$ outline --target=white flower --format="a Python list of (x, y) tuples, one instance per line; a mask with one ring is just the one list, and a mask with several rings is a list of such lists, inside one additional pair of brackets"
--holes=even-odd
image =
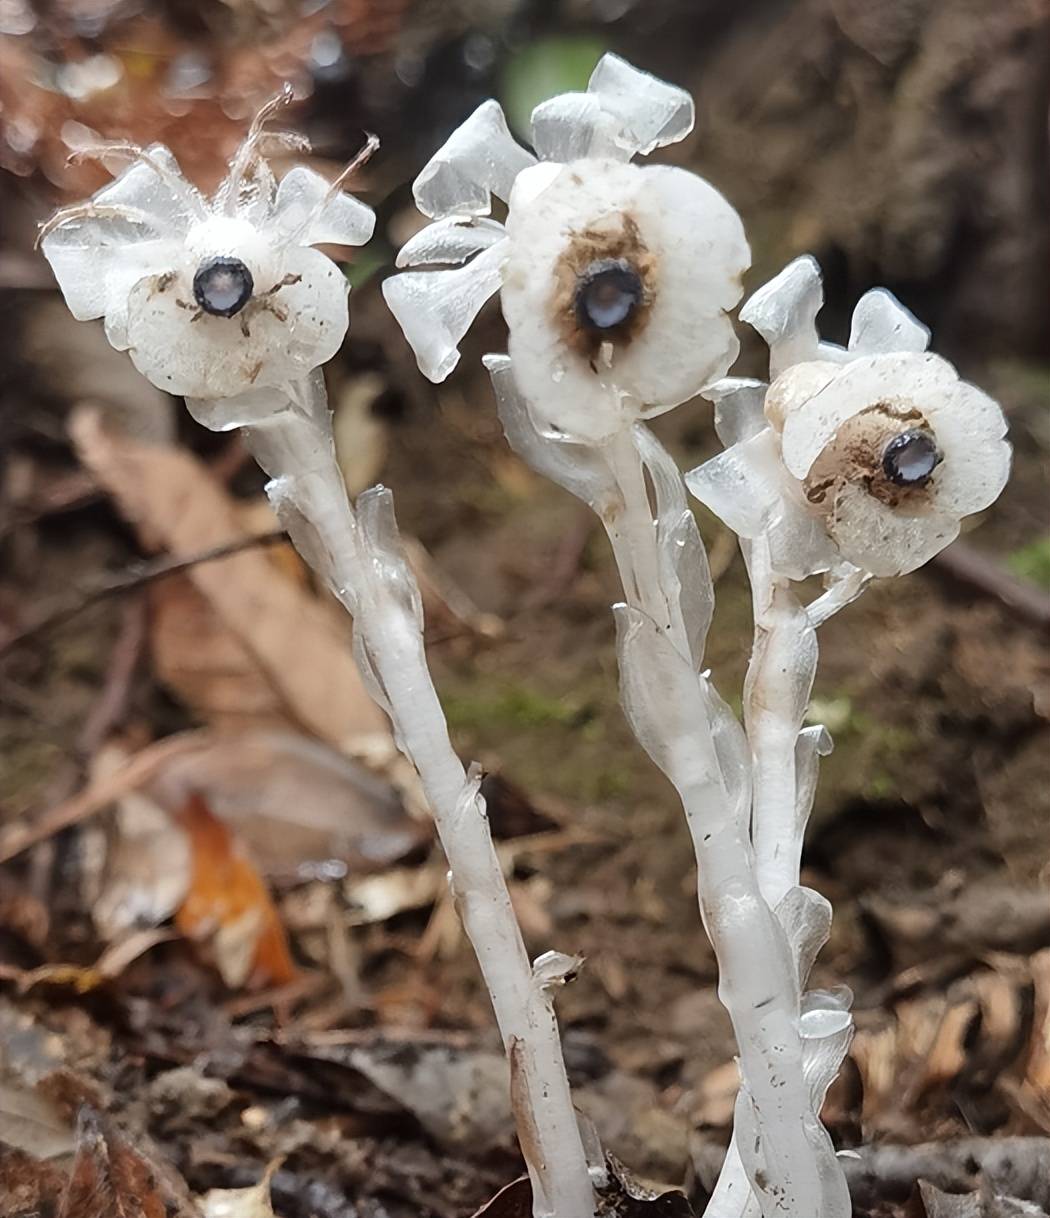
[(183, 177), (171, 153), (162, 146), (105, 145), (88, 153), (99, 158), (130, 160), (123, 172), (86, 202), (59, 211), (43, 229), (42, 246), (73, 315), (81, 320), (103, 317), (108, 338), (116, 349), (128, 350), (135, 365), (155, 386), (175, 394), (204, 399), (231, 397), (245, 391), (278, 386), (302, 376), (334, 356), (348, 328), (347, 283), (336, 264), (311, 246), (321, 243), (361, 245), (373, 234), (373, 211), (339, 189), (350, 168), (332, 185), (308, 167), (295, 167), (277, 185), (264, 153), (271, 148), (308, 149), (300, 136), (265, 132), (262, 125), (287, 93), (260, 111), (217, 193), (209, 200)]
[[(428, 377), (440, 382), (459, 361), (458, 344), (485, 301), (499, 290), (510, 334), (509, 349), (516, 381), (542, 431), (563, 437), (599, 442), (630, 420), (658, 414), (695, 395), (705, 383), (724, 374), (737, 355), (738, 344), (726, 312), (736, 304), (750, 256), (739, 217), (722, 196), (703, 180), (677, 167), (633, 165), (630, 158), (682, 139), (693, 127), (693, 106), (688, 94), (633, 68), (615, 55), (605, 55), (595, 70), (585, 93), (560, 95), (538, 106), (532, 114), (532, 140), (539, 160), (513, 141), (498, 103), (487, 101), (458, 129), (415, 181), (416, 205), (435, 220), (401, 249), (398, 266), (463, 263), (458, 269), (404, 274), (386, 280), (383, 291)], [(487, 218), (493, 194), (509, 204), (505, 226)]]
[(727, 450), (686, 476), (691, 491), (743, 538), (767, 537), (773, 567), (794, 580), (847, 565), (880, 577), (906, 573), (924, 564), (958, 535), (961, 518), (987, 508), (1000, 494), (1009, 475), (1010, 453), (1002, 410), (989, 396), (960, 379), (950, 363), (925, 351), (929, 333), (884, 289), (869, 291), (856, 306), (848, 349), (820, 342), (814, 320), (822, 302), (819, 270), (809, 258), (797, 260), (749, 301), (741, 313), (769, 342), (773, 384), (727, 379), (706, 391), (716, 401), (716, 424)]

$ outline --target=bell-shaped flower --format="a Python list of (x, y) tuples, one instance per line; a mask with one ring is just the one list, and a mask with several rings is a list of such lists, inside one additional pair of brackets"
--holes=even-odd
[(957, 536), (962, 518), (988, 507), (1000, 495), (1009, 474), (1010, 454), (1003, 411), (989, 396), (961, 380), (950, 363), (926, 351), (928, 332), (884, 289), (869, 291), (856, 306), (848, 348), (820, 342), (815, 319), (822, 301), (819, 271), (811, 258), (799, 259), (757, 293), (740, 312), (770, 344), (772, 384), (726, 379), (706, 391), (716, 402), (716, 424), (727, 450), (686, 476), (691, 491), (745, 540), (765, 536), (775, 571), (794, 580), (813, 573), (862, 571), (879, 577), (902, 574), (921, 566)]
[[(633, 419), (654, 416), (695, 395), (705, 384), (725, 373), (739, 349), (727, 311), (737, 303), (750, 255), (740, 219), (724, 198), (705, 181), (678, 167), (633, 165), (631, 158), (685, 138), (693, 126), (693, 103), (687, 94), (608, 54), (598, 63), (585, 93), (561, 94), (532, 111), (533, 156), (512, 139), (498, 102), (487, 101), (456, 131), (423, 170), (415, 184), (416, 203), (434, 221), (406, 244), (397, 260), (400, 267), (457, 264), (455, 269), (405, 273), (386, 280), (383, 291), (429, 379), (443, 381), (459, 361), (458, 344), (485, 301), (500, 291), (515, 379), (541, 432), (597, 443)], [(493, 194), (508, 205), (505, 225), (488, 218)]]
[(81, 320), (103, 317), (111, 345), (128, 352), (137, 368), (156, 386), (174, 394), (203, 399), (227, 398), (251, 390), (278, 386), (302, 377), (335, 355), (348, 329), (347, 282), (337, 265), (313, 246), (322, 243), (360, 246), (370, 238), (375, 223), (372, 211), (340, 189), (349, 169), (332, 184), (304, 165), (292, 169), (278, 185), (264, 154), (272, 148), (309, 150), (300, 136), (265, 132), (263, 124), (287, 93), (260, 111), (216, 194), (208, 199), (183, 177), (172, 154), (162, 146), (104, 145), (87, 153), (107, 162), (128, 162), (116, 179), (85, 202), (60, 210), (42, 229), (42, 247), (72, 313)]

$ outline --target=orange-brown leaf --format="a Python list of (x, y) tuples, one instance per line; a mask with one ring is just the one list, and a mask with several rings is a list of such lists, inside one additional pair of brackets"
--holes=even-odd
[(178, 817), (191, 843), (191, 879), (187, 896), (175, 916), (176, 927), (191, 940), (208, 940), (218, 968), (228, 985), (282, 985), (294, 979), (297, 971), (290, 954), (285, 931), (263, 880), (226, 825), (212, 814), (202, 796), (193, 795)]

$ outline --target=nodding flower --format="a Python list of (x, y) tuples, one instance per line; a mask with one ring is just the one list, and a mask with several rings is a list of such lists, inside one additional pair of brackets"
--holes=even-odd
[[(683, 139), (693, 127), (693, 105), (689, 95), (608, 54), (598, 63), (585, 93), (563, 94), (539, 105), (531, 115), (533, 155), (513, 140), (498, 102), (486, 101), (449, 139), (415, 180), (416, 205), (434, 220), (403, 247), (397, 262), (401, 267), (461, 264), (452, 269), (413, 272), (390, 277), (383, 291), (429, 379), (443, 381), (459, 361), (458, 345), (485, 301), (500, 292), (515, 380), (541, 431), (563, 438), (600, 442), (631, 420), (656, 415), (695, 395), (704, 384), (726, 373), (739, 349), (727, 311), (737, 303), (750, 255), (740, 218), (722, 196), (704, 180), (678, 167), (635, 165), (631, 158)], [(489, 218), (493, 194), (508, 205), (504, 225)]]
[(156, 386), (174, 394), (207, 399), (231, 397), (254, 388), (276, 387), (306, 374), (335, 355), (348, 330), (348, 283), (336, 263), (312, 247), (323, 242), (357, 247), (369, 240), (375, 224), (372, 210), (341, 190), (346, 178), (371, 154), (377, 143), (371, 136), (362, 152), (333, 183), (303, 165), (291, 169), (278, 184), (266, 157), (276, 151), (309, 152), (308, 142), (292, 133), (266, 131), (265, 122), (291, 95), (287, 89), (258, 112), (223, 181), (211, 199), (186, 180), (169, 149), (157, 144), (145, 149), (122, 143), (103, 144), (79, 154), (126, 167), (88, 201), (61, 209), (42, 227), (41, 244), (72, 314), (80, 321), (103, 317), (107, 336), (115, 348), (128, 351), (137, 369)]
[(1011, 458), (1002, 409), (988, 395), (960, 379), (951, 363), (926, 351), (930, 333), (884, 289), (871, 290), (857, 303), (847, 349), (819, 341), (815, 319), (823, 300), (819, 269), (811, 258), (798, 259), (750, 299), (740, 313), (770, 344), (772, 384), (728, 379), (709, 388), (726, 450), (686, 476), (691, 491), (745, 539), (766, 535), (774, 568), (790, 579), (832, 570), (843, 562), (878, 577), (904, 574), (924, 564), (958, 535), (962, 519), (993, 504), (1007, 482)]

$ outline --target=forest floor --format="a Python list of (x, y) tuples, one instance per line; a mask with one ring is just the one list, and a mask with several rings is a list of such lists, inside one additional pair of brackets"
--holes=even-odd
[[(93, 328), (70, 321), (42, 280), (19, 286), (28, 258), (9, 231), (0, 255), (0, 320), (20, 332), (19, 358), (5, 387), (0, 511), (0, 1212), (1, 1218), (196, 1215), (195, 1197), (265, 1182), (278, 1218), (466, 1218), (519, 1174), (503, 1062), (486, 997), (445, 887), (444, 868), (412, 782), (394, 758), (388, 730), (355, 681), (344, 622), (281, 539), (237, 438), (208, 436), (144, 384)], [(821, 661), (810, 717), (832, 730), (805, 852), (803, 880), (832, 900), (836, 921), (812, 982), (854, 989), (857, 1036), (823, 1116), (846, 1161), (857, 1214), (941, 1218), (1050, 1212), (1050, 679), (1046, 544), (1047, 370), (1025, 354), (975, 351), (960, 370), (1004, 402), (1017, 457), (1011, 485), (987, 517), (920, 574), (877, 585), (821, 630)], [(344, 474), (355, 491), (380, 479), (391, 487), (426, 599), (428, 653), (459, 754), (485, 766), (489, 813), (530, 950), (580, 953), (586, 964), (557, 1002), (575, 1097), (611, 1152), (654, 1190), (680, 1190), (700, 1215), (729, 1133), (736, 1081), (732, 1036), (717, 998), (715, 961), (699, 926), (690, 840), (673, 792), (634, 743), (618, 706), (611, 604), (619, 594), (604, 536), (589, 512), (528, 470), (506, 449), (476, 356), (503, 341), (493, 315), (465, 347), (462, 373), (437, 391), (417, 379), (372, 278), (354, 291), (354, 332), (330, 382)], [(701, 511), (719, 605), (706, 657), (718, 687), (736, 709), (752, 639), (748, 585), (732, 537)], [(716, 450), (708, 407), (696, 402), (656, 426), (685, 469)], [(263, 1192), (233, 1196), (229, 1218), (264, 1218)], [(618, 1212), (686, 1215), (682, 1199)], [(517, 1192), (489, 1211), (496, 1218), (527, 1213)]]

